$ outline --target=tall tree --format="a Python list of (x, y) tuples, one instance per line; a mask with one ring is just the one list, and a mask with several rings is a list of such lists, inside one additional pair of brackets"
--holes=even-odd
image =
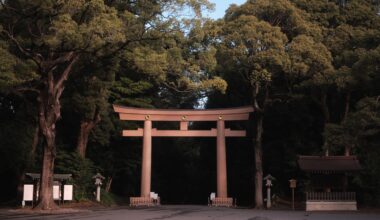
[(31, 83), (24, 84), (25, 89), (32, 90), (37, 93), (39, 125), (44, 140), (43, 163), (41, 175), (39, 203), (35, 208), (46, 209), (56, 209), (52, 194), (54, 164), (56, 148), (55, 144), (56, 130), (56, 122), (61, 118), (61, 106), (60, 99), (64, 90), (64, 85), (74, 66), (82, 54), (91, 54), (96, 55), (118, 43), (123, 43), (125, 39), (122, 20), (118, 18), (116, 10), (108, 7), (101, 1), (97, 0), (85, 1), (57, 1), (53, 0), (45, 1), (1, 1), (1, 37), (11, 43), (15, 49), (10, 51), (20, 58), (33, 61), (36, 67), (35, 71), (39, 77)]
[(224, 68), (228, 68), (228, 72), (238, 74), (241, 84), (247, 84), (249, 89), (247, 96), (251, 98), (250, 103), (255, 108), (256, 132), (254, 141), (255, 175), (255, 198), (256, 208), (263, 208), (262, 185), (263, 172), (262, 163), (262, 148), (263, 126), (264, 113), (273, 92), (271, 85), (273, 80), (280, 75), (287, 62), (287, 58), (285, 52), (285, 45), (288, 40), (285, 34), (282, 33), (280, 28), (271, 26), (270, 24), (264, 21), (259, 21), (256, 17), (250, 16), (242, 15), (238, 17), (230, 17), (226, 16), (225, 25), (222, 30), (221, 35), (222, 43), (220, 46), (220, 65)]

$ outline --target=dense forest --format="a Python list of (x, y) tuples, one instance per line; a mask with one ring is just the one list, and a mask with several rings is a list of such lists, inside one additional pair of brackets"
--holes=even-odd
[[(228, 192), (243, 206), (263, 207), (263, 176), (269, 173), (275, 177), (273, 193), (286, 200), (290, 198), (289, 179), (296, 178), (299, 182), (296, 192), (298, 201), (304, 199), (305, 175), (297, 165), (297, 155), (343, 155), (349, 153), (358, 156), (363, 169), (351, 177), (350, 187), (357, 192), (359, 206), (380, 206), (380, 0), (249, 0), (240, 6), (231, 5), (222, 19), (213, 20), (203, 16), (204, 12), (213, 8), (212, 4), (205, 0), (0, 0), (0, 177), (0, 204), (7, 205), (19, 204), (26, 172), (41, 173), (41, 197), (37, 208), (47, 209), (54, 208), (51, 195), (51, 174), (56, 173), (72, 173), (76, 201), (93, 200), (94, 183), (91, 177), (98, 172), (105, 176), (104, 196), (115, 201), (139, 194), (142, 138), (127, 138), (120, 136), (123, 129), (135, 129), (142, 126), (139, 122), (122, 122), (112, 109), (113, 104), (135, 107), (164, 109), (223, 108), (249, 105), (255, 109), (248, 122), (226, 124), (232, 128), (247, 129), (247, 138), (227, 138)], [(216, 190), (216, 160), (215, 138), (153, 138), (152, 190), (160, 194), (164, 204), (206, 204), (208, 195)], [(190, 128), (209, 129), (216, 126), (210, 123), (192, 123)], [(153, 124), (154, 127), (167, 128), (176, 126), (169, 122)]]

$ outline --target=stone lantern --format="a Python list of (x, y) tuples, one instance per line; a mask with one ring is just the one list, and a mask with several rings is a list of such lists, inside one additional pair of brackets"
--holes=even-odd
[(272, 181), (276, 179), (275, 178), (269, 174), (265, 177), (264, 178), (265, 184), (267, 188), (267, 207), (268, 209), (271, 208), (271, 186), (273, 185), (272, 182)]
[(96, 201), (100, 202), (100, 189), (102, 184), (102, 180), (103, 180), (106, 178), (104, 177), (99, 173), (96, 174), (96, 175), (91, 178), (95, 179), (95, 185), (97, 186), (96, 197)]

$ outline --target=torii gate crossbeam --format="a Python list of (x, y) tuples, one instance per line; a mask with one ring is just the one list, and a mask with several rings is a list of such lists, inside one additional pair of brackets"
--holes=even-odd
[[(225, 128), (225, 121), (243, 121), (249, 119), (249, 114), (255, 110), (250, 106), (235, 108), (204, 110), (175, 110), (147, 109), (133, 108), (114, 105), (114, 110), (118, 113), (121, 120), (134, 121), (144, 121), (144, 128), (140, 128), (136, 130), (124, 130), (122, 135), (126, 137), (143, 137), (142, 169), (141, 184), (141, 193), (140, 197), (135, 197), (131, 198), (131, 205), (148, 205), (152, 203), (150, 196), (151, 186), (152, 137), (216, 137), (217, 141), (217, 196), (213, 202), (215, 205), (232, 206), (232, 198), (228, 198), (227, 189), (227, 174), (225, 137), (246, 137), (246, 130), (240, 130), (237, 131)], [(217, 127), (210, 130), (188, 130), (188, 123), (191, 121), (216, 121)], [(179, 121), (179, 130), (158, 130), (152, 127), (152, 121)]]

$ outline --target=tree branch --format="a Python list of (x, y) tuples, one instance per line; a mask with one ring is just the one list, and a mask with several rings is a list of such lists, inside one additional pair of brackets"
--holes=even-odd
[(194, 92), (194, 91), (193, 89), (181, 90), (177, 88), (176, 87), (169, 84), (170, 83), (162, 82), (162, 84), (166, 86), (166, 87), (175, 91), (175, 92), (182, 93), (187, 93)]
[(33, 88), (16, 88), (15, 91), (20, 92), (34, 92), (38, 94), (40, 94), (40, 90)]
[(0, 31), (5, 34), (15, 45), (19, 50), (21, 53), (30, 58), (40, 67), (41, 67), (41, 63), (43, 62), (43, 58), (41, 54), (34, 54), (27, 49), (23, 47), (15, 37), (9, 32), (5, 30)]
[(54, 92), (57, 92), (63, 85), (63, 84), (67, 79), (69, 74), (70, 74), (72, 67), (76, 62), (79, 58), (79, 55), (74, 55), (73, 59), (70, 62), (62, 73), (55, 85), (54, 88)]

